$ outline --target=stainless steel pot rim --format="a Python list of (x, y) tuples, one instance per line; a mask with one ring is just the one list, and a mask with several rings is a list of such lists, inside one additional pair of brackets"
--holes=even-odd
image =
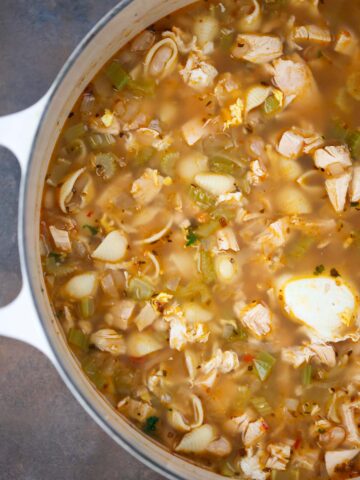
[(57, 363), (58, 370), (63, 380), (82, 406), (87, 412), (108, 434), (112, 439), (145, 465), (170, 479), (177, 480), (183, 480), (186, 478), (179, 475), (169, 469), (164, 465), (157, 463), (142, 450), (138, 449), (134, 444), (129, 442), (117, 432), (86, 398), (78, 387), (76, 381), (64, 366), (61, 356), (59, 356), (51, 340), (41, 314), (39, 304), (35, 294), (34, 284), (35, 280), (31, 274), (29, 259), (28, 243), (26, 237), (26, 211), (24, 204), (27, 197), (29, 184), (28, 179), (28, 173), (33, 159), (34, 149), (42, 126), (50, 105), (58, 88), (68, 73), (70, 69), (78, 57), (99, 32), (118, 14), (135, 0), (120, 0), (120, 2), (96, 23), (96, 24), (77, 46), (68, 59), (56, 77), (50, 89), (50, 94), (48, 98), (37, 128), (31, 148), (30, 153), (29, 161), (24, 172), (22, 185), (20, 189), (19, 202), (20, 236), (19, 249), (24, 261), (25, 270), (29, 283), (30, 290), (35, 309), (48, 342), (51, 346)]

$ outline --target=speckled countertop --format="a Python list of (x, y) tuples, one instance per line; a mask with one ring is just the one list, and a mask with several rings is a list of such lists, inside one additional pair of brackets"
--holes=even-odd
[[(113, 442), (82, 409), (69, 392), (48, 360), (40, 353), (31, 347), (13, 340), (0, 338), (0, 480), (136, 480), (158, 480), (162, 478), (142, 465)], [(0, 0), (0, 115), (11, 113), (29, 106), (44, 94), (64, 62), (78, 42), (102, 15), (116, 4), (115, 0)], [(16, 216), (19, 175), (19, 168), (16, 161), (8, 151), (0, 148), (0, 305), (4, 305), (17, 295), (20, 284), (16, 239)]]

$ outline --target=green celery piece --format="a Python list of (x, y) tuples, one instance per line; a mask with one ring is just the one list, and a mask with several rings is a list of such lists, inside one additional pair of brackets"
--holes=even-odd
[(133, 277), (129, 282), (127, 292), (131, 298), (138, 300), (147, 300), (151, 298), (154, 293), (154, 288), (149, 283), (144, 280), (137, 277)]
[(235, 169), (235, 164), (229, 159), (228, 158), (218, 155), (210, 158), (209, 163), (209, 167), (212, 172), (216, 173), (229, 174), (233, 174)]
[(302, 373), (302, 385), (306, 387), (310, 385), (312, 381), (313, 370), (311, 365), (310, 364), (306, 364), (303, 368)]
[(98, 175), (105, 180), (108, 180), (114, 176), (118, 163), (118, 158), (112, 151), (107, 153), (99, 153), (95, 155), (94, 160), (95, 167), (97, 175)]
[(118, 62), (114, 61), (107, 67), (106, 74), (112, 83), (113, 86), (119, 91), (123, 89), (128, 83), (130, 79), (130, 77), (128, 74)]
[(146, 79), (134, 80), (130, 77), (128, 81), (128, 86), (131, 91), (136, 94), (147, 96), (153, 96), (155, 92), (155, 86), (156, 86), (155, 82), (151, 79)]
[(265, 114), (268, 115), (272, 115), (278, 112), (281, 108), (281, 106), (279, 100), (273, 95), (269, 95), (271, 96), (267, 97), (263, 105), (263, 109)]
[(360, 158), (360, 130), (355, 130), (349, 132), (346, 137), (346, 142), (348, 145), (350, 149), (352, 155), (355, 160), (359, 160)]
[(260, 352), (255, 358), (253, 361), (254, 366), (259, 377), (261, 381), (265, 381), (269, 376), (275, 363), (276, 363), (276, 359), (270, 354), (266, 352)]
[(81, 349), (82, 351), (87, 352), (89, 348), (89, 341), (88, 336), (83, 333), (81, 329), (77, 328), (70, 328), (67, 338), (68, 338), (68, 342), (72, 345)]
[(214, 233), (220, 228), (220, 224), (218, 220), (213, 220), (206, 223), (202, 224), (197, 227), (195, 231), (195, 234), (199, 237), (203, 238), (207, 238), (208, 237)]
[(59, 158), (55, 163), (50, 170), (50, 173), (46, 180), (49, 185), (56, 187), (60, 184), (69, 171), (72, 164), (71, 161), (67, 160), (68, 159)]
[(162, 174), (172, 177), (175, 173), (175, 168), (176, 162), (180, 156), (180, 152), (167, 152), (161, 157), (160, 162), (160, 170)]
[(212, 299), (208, 287), (203, 283), (196, 280), (193, 280), (185, 286), (180, 286), (176, 291), (176, 297), (182, 300), (188, 299), (192, 299), (192, 298), (196, 299), (200, 297), (202, 303), (205, 303)]
[(214, 206), (216, 202), (216, 198), (201, 188), (194, 185), (191, 185), (189, 190), (189, 194), (191, 198), (200, 208), (207, 209)]
[(298, 260), (304, 257), (315, 241), (314, 238), (306, 235), (302, 235), (299, 239), (297, 239), (286, 254), (286, 257), (290, 260), (294, 260), (292, 261)]
[(80, 300), (80, 306), (79, 304), (81, 314), (83, 318), (87, 318), (91, 317), (94, 313), (95, 309), (94, 299), (91, 297), (85, 297)]
[(134, 160), (134, 164), (137, 166), (142, 166), (148, 163), (155, 154), (156, 152), (155, 148), (154, 148), (150, 146), (145, 146), (138, 152)]
[(94, 384), (97, 388), (101, 390), (105, 385), (107, 381), (102, 371), (102, 363), (95, 357), (89, 354), (82, 363), (82, 367), (84, 371), (89, 378)]
[(71, 143), (77, 139), (83, 137), (87, 131), (87, 126), (83, 123), (82, 122), (67, 128), (64, 133), (64, 137), (67, 142)]
[(265, 397), (258, 396), (260, 397), (255, 397), (250, 400), (252, 404), (261, 416), (266, 416), (272, 413), (273, 411), (272, 407), (270, 405), (267, 401)]
[(96, 236), (99, 231), (98, 227), (93, 226), (89, 224), (84, 224), (82, 227), (82, 228), (87, 229), (88, 229), (88, 231), (92, 234), (90, 235)]
[(213, 259), (210, 252), (202, 250), (200, 253), (200, 270), (203, 276), (204, 281), (209, 284), (210, 283), (214, 282), (216, 279), (216, 275), (213, 262)]
[(114, 136), (110, 134), (93, 133), (89, 135), (88, 135), (86, 139), (89, 146), (92, 150), (99, 150), (113, 146), (116, 142)]

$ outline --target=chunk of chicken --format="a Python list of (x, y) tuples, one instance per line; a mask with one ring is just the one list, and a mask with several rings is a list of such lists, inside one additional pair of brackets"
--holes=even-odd
[(175, 349), (181, 351), (187, 343), (204, 343), (208, 341), (209, 333), (206, 329), (205, 325), (201, 323), (197, 323), (187, 324), (185, 320), (181, 317), (173, 316), (170, 321), (170, 336), (169, 340), (170, 348)]
[(218, 230), (216, 234), (217, 240), (217, 246), (219, 250), (231, 250), (236, 252), (240, 250), (235, 234), (232, 228), (230, 227), (225, 227), (225, 228)]
[(122, 355), (126, 353), (126, 346), (125, 341), (123, 336), (119, 334), (113, 329), (101, 329), (96, 332), (92, 334), (90, 338), (90, 342), (94, 345), (100, 350), (105, 351), (115, 356)]
[(232, 50), (232, 55), (236, 58), (245, 60), (257, 64), (269, 62), (276, 59), (282, 55), (283, 51), (283, 45), (281, 39), (276, 36), (253, 34), (239, 34), (237, 37), (236, 42)]
[(257, 480), (265, 480), (268, 476), (267, 472), (264, 472), (260, 460), (259, 452), (256, 454), (253, 453), (253, 449), (249, 448), (247, 451), (247, 455), (241, 459), (240, 464), (241, 469), (246, 479)]
[(208, 122), (204, 121), (202, 117), (195, 117), (184, 124), (181, 128), (182, 134), (187, 144), (190, 146), (194, 145), (198, 141), (204, 136), (205, 136), (209, 133)]
[(309, 87), (312, 76), (306, 64), (301, 61), (279, 59), (274, 61), (274, 84), (287, 96), (297, 96), (303, 93), (307, 86)]
[(284, 217), (272, 223), (261, 233), (260, 233), (256, 239), (256, 244), (257, 248), (263, 252), (264, 254), (268, 254), (272, 253), (279, 248), (283, 246), (286, 242), (289, 234), (288, 231), (289, 224), (288, 217)]
[(338, 163), (344, 167), (348, 167), (352, 165), (351, 159), (350, 152), (347, 146), (342, 145), (340, 146), (326, 146), (322, 148), (318, 149), (314, 152), (314, 163), (317, 168), (326, 169), (330, 165), (334, 163)]
[(269, 444), (267, 448), (270, 455), (266, 463), (266, 467), (271, 469), (278, 470), (285, 470), (290, 459), (291, 453), (291, 449), (289, 445), (282, 443), (276, 444)]
[(144, 422), (147, 418), (155, 414), (155, 409), (149, 404), (145, 402), (138, 400), (133, 399), (130, 397), (126, 397), (120, 401), (117, 405), (117, 409), (122, 412), (126, 413), (126, 415), (135, 420), (140, 422)]
[(354, 165), (353, 172), (350, 187), (349, 193), (350, 195), (350, 201), (353, 202), (358, 202), (360, 199), (360, 165), (356, 165), (355, 167)]
[(185, 83), (194, 89), (199, 91), (203, 90), (212, 86), (216, 77), (218, 73), (217, 69), (212, 65), (203, 60), (197, 53), (191, 52), (187, 60), (185, 67), (179, 72)]
[(321, 363), (330, 367), (334, 367), (336, 364), (336, 357), (335, 352), (333, 347), (329, 345), (315, 344), (311, 344), (307, 346), (295, 347), (290, 347), (282, 349), (282, 359), (286, 362), (292, 365), (297, 368), (314, 357)]
[(357, 456), (360, 451), (359, 449), (347, 450), (329, 451), (325, 453), (325, 464), (328, 475), (331, 477), (335, 474), (338, 468), (342, 466), (345, 466), (352, 460)]
[(218, 457), (221, 457), (226, 456), (230, 454), (232, 449), (232, 446), (229, 440), (225, 437), (221, 436), (221, 437), (213, 441), (209, 444), (207, 448), (207, 452)]
[(256, 335), (260, 336), (264, 336), (268, 334), (271, 330), (271, 313), (269, 308), (265, 305), (261, 303), (254, 302), (243, 309), (240, 315), (240, 319), (244, 326), (248, 328)]
[(284, 132), (278, 144), (277, 149), (280, 154), (288, 158), (297, 158), (302, 151), (304, 143), (304, 137), (292, 130), (289, 130)]
[(360, 409), (360, 401), (358, 400), (356, 401), (343, 403), (340, 408), (341, 419), (346, 431), (346, 439), (348, 443), (356, 447), (360, 447), (360, 436), (358, 427), (358, 423), (355, 418), (355, 411)]
[(59, 229), (52, 225), (49, 227), (50, 233), (51, 235), (56, 248), (64, 252), (71, 252), (72, 248), (70, 239), (68, 231)]
[(160, 175), (159, 175), (157, 170), (149, 168), (147, 168), (141, 176), (136, 180), (134, 182), (131, 189), (131, 193), (137, 203), (141, 205), (145, 205), (151, 203), (159, 193), (163, 185), (164, 178)]
[(207, 374), (214, 370), (220, 373), (226, 374), (231, 372), (239, 367), (239, 360), (236, 352), (232, 351), (222, 351), (221, 349), (217, 349), (217, 350), (212, 358), (201, 366), (201, 371), (205, 374)]
[(299, 26), (294, 28), (292, 37), (295, 41), (299, 41), (324, 45), (330, 44), (331, 40), (331, 36), (330, 32), (328, 28), (309, 24), (311, 25), (305, 25)]
[(268, 428), (263, 418), (260, 418), (254, 422), (250, 422), (246, 430), (243, 435), (243, 441), (246, 448), (250, 447), (255, 445), (266, 432)]
[(351, 173), (345, 172), (337, 177), (327, 179), (325, 182), (325, 187), (330, 201), (336, 212), (342, 212), (345, 207), (346, 198), (351, 179)]

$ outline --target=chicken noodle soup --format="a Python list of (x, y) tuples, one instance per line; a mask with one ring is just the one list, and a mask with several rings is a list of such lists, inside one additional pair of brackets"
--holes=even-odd
[(86, 376), (122, 416), (171, 451), (224, 476), (245, 479), (347, 479), (360, 476), (360, 397), (359, 300), (360, 218), (360, 51), (359, 46), (360, 2), (335, 0), (224, 0), (220, 2), (198, 2), (155, 23), (120, 50), (92, 80), (69, 115), (53, 155), (44, 187), (40, 234), (44, 278), (55, 313)]

